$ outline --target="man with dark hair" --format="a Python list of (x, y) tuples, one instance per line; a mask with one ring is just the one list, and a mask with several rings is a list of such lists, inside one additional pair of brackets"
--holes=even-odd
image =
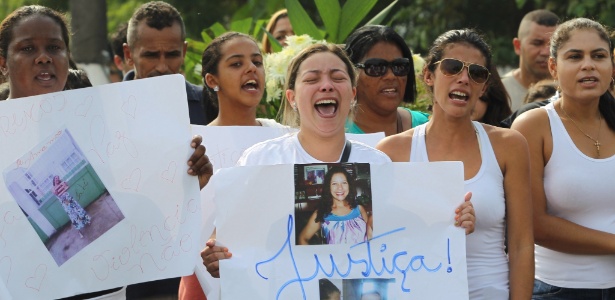
[(516, 54), (519, 55), (519, 68), (513, 70), (503, 76), (502, 81), (511, 99), (511, 107), (512, 111), (518, 110), (522, 104), (524, 98), (530, 85), (544, 79), (551, 78), (548, 68), (550, 38), (556, 27), (559, 22), (558, 16), (547, 10), (542, 9), (532, 11), (526, 14), (523, 18), (519, 26), (517, 37), (513, 39), (513, 44)]
[(124, 50), (123, 48), (125, 43), (127, 43), (127, 33), (128, 23), (121, 23), (117, 28), (115, 32), (111, 35), (110, 40), (113, 53), (113, 61), (117, 68), (121, 73), (122, 78), (128, 71), (133, 70), (133, 66), (125, 61)]
[[(134, 13), (128, 22), (126, 42), (123, 46), (125, 62), (133, 65), (134, 69), (125, 74), (124, 81), (172, 74), (179, 74), (184, 61), (187, 48), (185, 29), (183, 20), (179, 12), (170, 4), (160, 1), (153, 1), (141, 5)], [(203, 98), (203, 88), (185, 81), (185, 84), (189, 111), (190, 123), (198, 125), (206, 125), (216, 118), (218, 111), (212, 106), (210, 101), (205, 102)], [(144, 283), (128, 286), (127, 295), (128, 299), (140, 299), (146, 297), (163, 295), (176, 297), (179, 285), (179, 277), (157, 281)]]
[[(184, 61), (187, 48), (185, 29), (182, 17), (174, 7), (167, 3), (160, 1), (153, 1), (144, 4), (135, 11), (128, 23), (127, 34), (127, 42), (123, 47), (126, 62), (134, 65), (134, 70), (128, 72), (124, 78), (124, 81), (172, 74), (179, 74)], [(217, 110), (211, 105), (210, 101), (203, 101), (203, 87), (186, 82), (186, 90), (191, 124), (206, 125), (217, 116)]]

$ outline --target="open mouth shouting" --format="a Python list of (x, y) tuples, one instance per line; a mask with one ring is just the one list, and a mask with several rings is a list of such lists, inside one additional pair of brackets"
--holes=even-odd
[(242, 89), (243, 89), (250, 92), (254, 92), (259, 90), (259, 86), (257, 81), (253, 79), (252, 79), (250, 80), (249, 80), (242, 85)]
[(326, 118), (330, 117), (334, 117), (337, 111), (338, 106), (338, 102), (335, 100), (329, 99), (325, 99), (327, 100), (321, 100), (316, 102), (314, 106), (319, 115)]
[(460, 101), (467, 102), (469, 98), (469, 96), (467, 93), (460, 91), (454, 91), (450, 93), (449, 92), (449, 96), (452, 100), (456, 101)]

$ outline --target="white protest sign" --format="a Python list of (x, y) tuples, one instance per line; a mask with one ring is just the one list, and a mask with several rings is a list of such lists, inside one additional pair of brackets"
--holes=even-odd
[[(371, 183), (371, 187), (363, 188), (363, 193), (371, 188), (371, 204), (362, 205), (371, 214), (366, 224), (372, 224), (373, 232), (368, 242), (328, 245), (297, 245), (303, 225), (299, 225), (300, 213), (306, 207), (314, 206), (310, 199), (312, 184), (306, 180), (312, 171), (332, 169), (330, 165), (306, 167), (302, 165), (286, 165), (230, 168), (220, 170), (206, 188), (216, 202), (217, 241), (233, 254), (232, 259), (220, 261), (221, 293), (225, 299), (319, 299), (319, 280), (327, 280), (337, 286), (344, 299), (359, 299), (361, 293), (386, 293), (389, 299), (468, 299), (464, 230), (454, 226), (454, 211), (463, 200), (463, 168), (460, 162), (442, 162), (438, 163), (393, 163), (369, 166), (369, 181), (357, 171), (364, 182)], [(302, 168), (305, 172), (297, 175), (293, 172)], [(307, 197), (303, 197), (299, 191), (307, 191)]]
[(4, 180), (0, 187), (0, 279), (8, 292), (13, 299), (50, 299), (187, 274), (191, 272), (198, 257), (199, 245), (199, 227), (201, 223), (198, 178), (188, 175), (186, 162), (194, 150), (190, 146), (191, 136), (186, 99), (184, 79), (180, 74), (133, 81), (0, 102), (0, 167)]
[[(197, 134), (201, 135), (209, 158), (213, 165), (215, 170), (223, 168), (234, 167), (244, 151), (248, 148), (257, 143), (270, 139), (276, 138), (289, 133), (298, 131), (297, 129), (282, 127), (236, 126), (210, 126), (192, 125), (193, 134)], [(195, 272), (208, 299), (213, 300), (220, 298), (219, 291), (219, 279), (211, 277), (200, 261), (195, 268)], [(202, 217), (203, 221), (201, 243), (203, 249), (214, 228), (214, 220), (215, 204), (211, 201), (203, 201), (202, 206)], [(346, 134), (347, 138), (353, 140), (362, 142), (373, 147), (384, 137), (384, 132), (368, 134)], [(208, 199), (207, 193), (204, 188), (201, 192), (201, 199)]]

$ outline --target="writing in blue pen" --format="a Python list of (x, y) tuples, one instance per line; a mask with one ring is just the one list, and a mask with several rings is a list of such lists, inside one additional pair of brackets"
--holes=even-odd
[[(284, 242), (279, 250), (270, 258), (255, 264), (255, 271), (263, 279), (268, 280), (268, 277), (262, 274), (259, 269), (265, 265), (276, 261), (285, 252), (290, 258), (296, 277), (285, 282), (278, 290), (276, 297), (277, 300), (283, 291), (292, 284), (298, 284), (302, 290), (303, 299), (307, 299), (303, 283), (316, 279), (318, 275), (329, 277), (336, 275), (342, 278), (347, 278), (354, 267), (359, 267), (363, 276), (368, 278), (373, 272), (376, 276), (380, 276), (385, 273), (392, 274), (399, 272), (403, 276), (401, 284), (401, 288), (404, 293), (410, 293), (410, 288), (406, 286), (406, 278), (409, 271), (418, 272), (422, 270), (429, 272), (438, 272), (442, 267), (442, 262), (432, 266), (428, 266), (424, 255), (414, 255), (409, 260), (405, 259), (409, 257), (407, 251), (402, 251), (394, 253), (387, 265), (387, 259), (383, 256), (381, 260), (382, 265), (379, 267), (374, 264), (375, 261), (372, 252), (372, 244), (378, 241), (378, 239), (405, 231), (405, 227), (397, 228), (374, 237), (366, 242), (358, 243), (349, 248), (365, 247), (365, 251), (356, 251), (365, 257), (357, 258), (347, 253), (343, 259), (347, 259), (347, 270), (340, 270), (332, 254), (327, 257), (330, 262), (330, 269), (321, 263), (321, 258), (315, 254), (314, 257), (315, 266), (312, 274), (307, 276), (301, 276), (293, 252), (293, 242), (290, 240), (293, 235), (293, 216), (289, 215), (287, 226), (287, 235)], [(448, 259), (449, 265), (445, 272), (451, 273), (453, 271), (450, 265), (450, 239), (447, 243)], [(386, 252), (386, 244), (381, 244), (379, 252)], [(408, 261), (405, 265), (401, 261)]]

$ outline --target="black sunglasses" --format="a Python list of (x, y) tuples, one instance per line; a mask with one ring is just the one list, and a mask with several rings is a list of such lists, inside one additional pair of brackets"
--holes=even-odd
[(392, 71), (395, 76), (407, 76), (410, 71), (410, 62), (408, 58), (397, 58), (390, 62), (384, 59), (376, 58), (371, 58), (362, 63), (355, 64), (356, 67), (364, 69), (365, 74), (372, 77), (378, 77), (382, 76), (386, 74), (388, 68), (390, 67)]
[(433, 64), (440, 64), (440, 69), (443, 74), (448, 77), (457, 75), (463, 71), (464, 67), (467, 67), (469, 76), (474, 82), (480, 84), (484, 83), (489, 79), (490, 73), (487, 68), (481, 65), (460, 61), (461, 60), (450, 58), (445, 58)]

